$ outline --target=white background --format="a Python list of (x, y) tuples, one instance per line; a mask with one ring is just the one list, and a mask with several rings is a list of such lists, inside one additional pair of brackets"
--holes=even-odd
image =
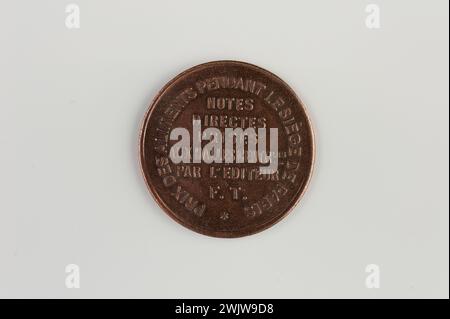
[[(449, 293), (448, 142), (449, 124), (448, 77), (448, 1), (374, 1), (381, 9), (381, 29), (368, 29), (365, 24), (367, 1), (76, 1), (81, 11), (81, 28), (69, 30), (65, 25), (67, 1), (10, 1), (0, 0), (0, 297), (286, 297), (290, 298), (317, 297), (448, 297)], [(243, 60), (266, 68), (282, 78), (305, 100), (315, 128), (317, 140), (317, 165), (309, 190), (290, 216), (275, 226), (259, 234), (241, 239), (214, 239), (191, 232), (169, 219), (150, 197), (140, 173), (137, 151), (139, 127), (145, 110), (160, 88), (181, 71), (196, 64), (219, 59)], [(65, 288), (65, 265), (73, 263), (80, 265), (81, 289)], [(366, 289), (366, 264), (381, 266), (381, 288)]]

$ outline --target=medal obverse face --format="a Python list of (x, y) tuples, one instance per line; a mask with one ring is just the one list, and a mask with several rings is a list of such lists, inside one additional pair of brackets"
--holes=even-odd
[(143, 173), (148, 189), (163, 210), (176, 221), (188, 228), (202, 234), (218, 237), (240, 237), (256, 233), (270, 227), (287, 215), (297, 203), (306, 189), (312, 173), (314, 158), (314, 141), (312, 128), (304, 106), (291, 88), (274, 74), (251, 64), (234, 61), (218, 61), (198, 65), (182, 73), (169, 82), (154, 99), (145, 116), (140, 137), (140, 159)]

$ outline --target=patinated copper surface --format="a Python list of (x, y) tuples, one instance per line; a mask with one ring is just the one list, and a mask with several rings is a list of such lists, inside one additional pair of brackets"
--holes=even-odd
[[(304, 106), (291, 88), (277, 76), (259, 67), (246, 63), (234, 61), (218, 61), (198, 65), (182, 73), (169, 82), (154, 99), (144, 118), (140, 139), (140, 157), (143, 174), (150, 192), (164, 211), (176, 221), (190, 229), (206, 235), (218, 237), (240, 237), (256, 233), (270, 227), (288, 214), (300, 199), (306, 188), (311, 177), (314, 159), (314, 142), (312, 128)], [(258, 175), (259, 163), (184, 163), (174, 164), (169, 156), (170, 147), (176, 142), (169, 139), (171, 130), (176, 127), (184, 127), (192, 131), (192, 117), (201, 119), (202, 128), (216, 127), (222, 130), (226, 127), (256, 127), (278, 128), (279, 160), (278, 172), (268, 175)], [(211, 98), (222, 101), (219, 107), (211, 107)], [(243, 107), (247, 98), (251, 107)]]

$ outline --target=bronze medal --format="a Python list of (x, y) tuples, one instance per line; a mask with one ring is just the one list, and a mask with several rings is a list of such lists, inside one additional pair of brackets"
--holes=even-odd
[(182, 73), (169, 82), (154, 99), (144, 118), (140, 139), (140, 157), (143, 174), (150, 192), (164, 211), (175, 220), (190, 229), (206, 235), (218, 237), (240, 237), (256, 233), (270, 227), (288, 214), (300, 199), (308, 184), (312, 173), (314, 158), (314, 139), (310, 121), (303, 104), (290, 87), (274, 74), (251, 64), (233, 61), (218, 61), (198, 65)]

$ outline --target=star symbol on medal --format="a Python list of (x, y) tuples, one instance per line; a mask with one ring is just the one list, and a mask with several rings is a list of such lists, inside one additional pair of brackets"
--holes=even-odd
[(220, 219), (224, 220), (228, 220), (229, 218), (229, 212), (227, 211), (223, 211), (220, 215)]

